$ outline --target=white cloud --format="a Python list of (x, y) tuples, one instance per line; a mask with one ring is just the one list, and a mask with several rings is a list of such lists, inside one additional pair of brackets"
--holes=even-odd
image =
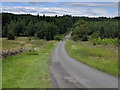
[(15, 6), (17, 7), (11, 6), (3, 6), (2, 11), (3, 12), (9, 12), (14, 13), (12, 12), (19, 14), (23, 13), (26, 14), (34, 14), (35, 15), (39, 13), (41, 15), (45, 14), (49, 16), (58, 15), (68, 14), (72, 14), (72, 11), (70, 11), (66, 8), (62, 8), (50, 7), (49, 8), (43, 7), (42, 8), (38, 7), (29, 7)]
[(3, 6), (2, 8), (2, 12), (6, 12), (18, 14), (28, 14), (37, 15), (37, 14), (41, 15), (45, 14), (47, 16), (54, 16), (56, 15), (61, 16), (67, 14), (74, 16), (83, 16), (96, 17), (103, 16), (112, 17), (114, 16), (106, 11), (106, 10), (98, 8), (91, 9), (87, 8), (83, 7), (85, 8), (66, 8), (52, 7), (32, 7), (28, 6), (30, 7), (26, 6)]

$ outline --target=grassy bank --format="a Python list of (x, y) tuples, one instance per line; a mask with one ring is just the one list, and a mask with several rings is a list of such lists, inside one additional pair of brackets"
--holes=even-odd
[(66, 45), (66, 49), (71, 57), (75, 58), (75, 59), (91, 66), (100, 70), (104, 72), (106, 72), (113, 75), (117, 75), (118, 73), (118, 48), (115, 46), (111, 45), (107, 46), (101, 45), (94, 45), (89, 42), (82, 42), (80, 43), (69, 40), (70, 41), (67, 41)]
[(35, 51), (31, 52), (25, 52), (15, 56), (8, 57), (4, 59), (3, 60), (3, 66), (2, 64), (3, 71), (2, 75), (3, 77), (2, 84), (3, 88), (51, 88), (52, 86), (51, 87), (50, 76), (49, 72), (48, 63), (49, 57), (54, 48), (56, 44), (56, 42), (54, 41), (52, 41), (40, 44), (40, 42), (35, 43), (37, 44), (32, 44), (32, 43), (36, 42), (37, 41), (32, 41), (34, 42), (31, 42), (32, 45), (35, 46), (33, 45), (37, 46), (37, 49)]
[(16, 39), (14, 40), (7, 40), (7, 38), (2, 38), (2, 49), (3, 51), (12, 50), (17, 50), (21, 48), (21, 44), (23, 48), (28, 49), (29, 49), (42, 46), (43, 45), (47, 42), (46, 41), (37, 39), (38, 38), (30, 37), (16, 37)]

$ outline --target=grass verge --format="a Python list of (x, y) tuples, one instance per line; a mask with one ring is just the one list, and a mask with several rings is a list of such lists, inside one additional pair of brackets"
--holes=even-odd
[(0, 57), (0, 89), (2, 89), (2, 59)]
[(68, 40), (66, 44), (66, 49), (70, 56), (76, 59), (77, 60), (82, 62), (95, 68), (107, 73), (117, 76), (118, 74), (118, 53), (117, 49), (118, 51), (117, 47), (109, 46), (109, 47), (102, 45), (97, 45), (95, 46), (93, 45), (89, 42), (83, 42), (79, 43), (69, 40)]
[(47, 42), (44, 46), (43, 44), (43, 47), (39, 48), (33, 52), (25, 52), (15, 56), (8, 57), (2, 60), (3, 62), (2, 69), (3, 67), (2, 80), (2, 87), (5, 88), (51, 88), (52, 86), (51, 87), (50, 76), (49, 72), (48, 63), (49, 57), (54, 48), (54, 47), (56, 44), (56, 42), (54, 41), (49, 41), (51, 42)]

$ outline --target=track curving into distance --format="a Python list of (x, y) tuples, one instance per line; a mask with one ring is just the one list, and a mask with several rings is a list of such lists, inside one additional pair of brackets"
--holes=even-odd
[(60, 41), (52, 54), (50, 61), (50, 70), (53, 83), (54, 88), (118, 88), (118, 79), (115, 77), (100, 71), (88, 66), (87, 65), (77, 61), (77, 60), (74, 59), (70, 57), (67, 53), (65, 49), (65, 44), (68, 39), (70, 36), (69, 34), (64, 41)]

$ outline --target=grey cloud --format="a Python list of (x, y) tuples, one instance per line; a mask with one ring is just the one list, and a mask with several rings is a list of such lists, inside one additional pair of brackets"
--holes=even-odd
[[(43, 0), (2, 0), (2, 2), (43, 2)], [(55, 0), (44, 0), (44, 2), (55, 2)]]
[(43, 0), (45, 1), (41, 0), (2, 0), (2, 2), (76, 2), (74, 1), (79, 2), (119, 2), (119, 0), (106, 0), (108, 1), (104, 0), (74, 0), (76, 1), (72, 0)]
[(86, 11), (86, 14), (89, 13), (89, 15), (94, 16), (98, 16), (98, 14), (97, 13), (88, 11), (87, 13)]
[(112, 3), (91, 3), (83, 2), (85, 3), (81, 2), (74, 2), (70, 3), (61, 3), (61, 5), (70, 6), (88, 6), (92, 7), (105, 6), (112, 6), (114, 4)]
[(45, 14), (43, 13), (48, 13), (49, 15), (49, 13), (53, 14), (57, 14), (57, 12), (39, 12), (41, 13)]
[(26, 2), (33, 5), (42, 5), (47, 3), (49, 2)]

